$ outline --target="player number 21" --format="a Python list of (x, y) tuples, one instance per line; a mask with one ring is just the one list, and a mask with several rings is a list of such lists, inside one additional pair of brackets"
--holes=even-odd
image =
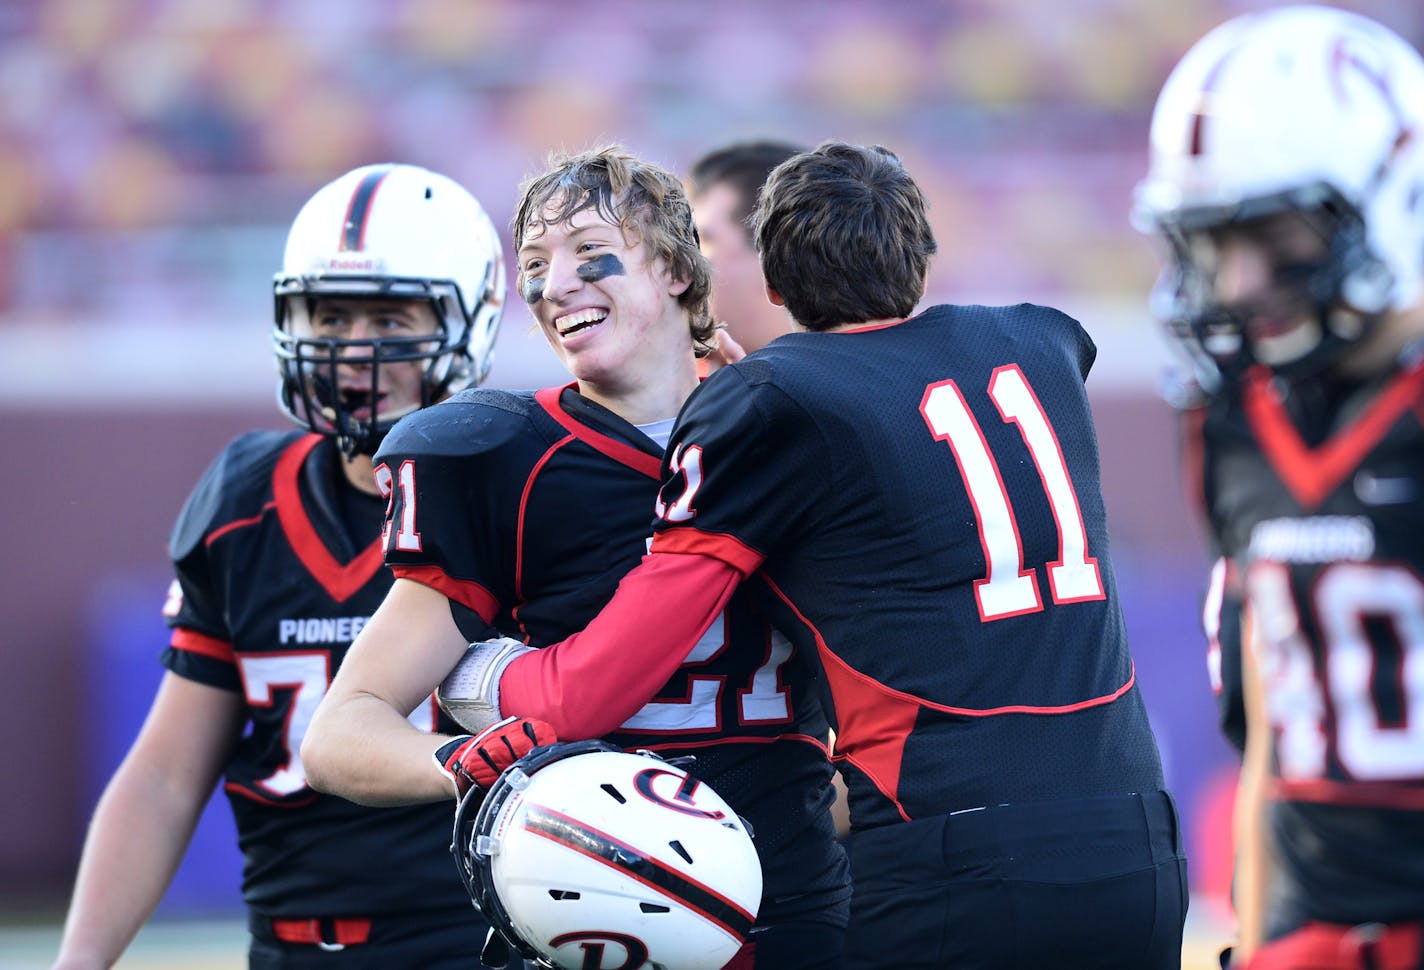
[[(990, 621), (1042, 610), (1042, 601), (1034, 570), (1025, 568), (1019, 529), (997, 462), (956, 381), (948, 380), (928, 386), (919, 408), (934, 437), (947, 442), (955, 458), (974, 510), (987, 566), (987, 577), (975, 581), (975, 594), (981, 620)], [(1060, 558), (1047, 569), (1053, 603), (1060, 604), (1104, 599), (1105, 594), (1096, 560), (1088, 555), (1086, 532), (1081, 510), (1055, 431), (1019, 366), (1011, 364), (995, 369), (986, 390), (1006, 423), (1016, 424), (1039, 473), (1057, 528)]]

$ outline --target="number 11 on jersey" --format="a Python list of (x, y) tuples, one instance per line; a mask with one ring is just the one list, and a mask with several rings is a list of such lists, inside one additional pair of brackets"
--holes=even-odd
[[(987, 566), (987, 577), (975, 582), (975, 597), (983, 622), (1039, 611), (1043, 604), (1033, 569), (1025, 569), (1023, 547), (1017, 522), (998, 464), (956, 381), (948, 380), (928, 386), (919, 408), (933, 436), (947, 442), (955, 458), (974, 510)], [(1088, 556), (1086, 532), (1080, 506), (1057, 437), (1041, 405), (1017, 364), (996, 368), (986, 390), (1005, 422), (1016, 424), (1033, 459), (1051, 507), (1059, 539), (1059, 559), (1047, 567), (1053, 603), (1060, 604), (1104, 599), (1105, 594), (1096, 560)]]

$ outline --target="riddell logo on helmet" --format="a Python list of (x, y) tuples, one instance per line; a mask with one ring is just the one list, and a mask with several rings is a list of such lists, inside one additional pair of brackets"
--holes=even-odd
[(383, 261), (369, 257), (337, 256), (326, 261), (324, 268), (329, 271), (341, 271), (345, 272), (358, 271), (379, 272), (383, 267)]

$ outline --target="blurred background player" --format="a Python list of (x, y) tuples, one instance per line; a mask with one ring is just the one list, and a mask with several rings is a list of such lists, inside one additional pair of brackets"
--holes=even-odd
[(758, 193), (772, 169), (791, 156), (805, 150), (805, 146), (778, 140), (750, 140), (730, 143), (706, 153), (693, 163), (686, 179), (701, 248), (712, 268), (711, 314), (745, 353), (753, 352), (780, 335), (791, 331), (791, 321), (784, 309), (768, 301), (760, 262), (754, 246), (749, 221)]
[[(168, 669), (137, 739), (100, 800), (85, 845), (56, 968), (105, 968), (117, 961), (164, 894), (219, 775), (232, 805), (244, 858), (243, 895), (249, 910), (251, 967), (469, 967), (487, 929), (471, 907), (448, 854), (450, 816), (447, 805), (373, 810), (308, 788), (298, 751), (312, 712), (359, 629), (381, 601), (393, 578), (382, 565), (380, 536), (384, 505), (372, 472), (372, 454), (396, 419), (481, 380), (487, 369), (504, 297), (502, 253), (496, 233), (475, 197), (444, 176), (409, 165), (377, 165), (351, 171), (314, 194), (293, 222), (275, 288), (281, 405), (305, 431), (254, 431), (230, 443), (193, 492), (174, 527), (170, 548), (176, 576), (165, 611), (173, 636), (161, 660)], [(407, 708), (411, 724), (429, 732), (442, 725), (432, 699)]]
[[(412, 730), (401, 714), (443, 680), (473, 642), (504, 635), (505, 659), (569, 636), (590, 620), (646, 552), (664, 447), (676, 413), (698, 383), (696, 359), (716, 337), (707, 307), (710, 272), (697, 244), (688, 200), (675, 177), (617, 147), (555, 158), (547, 172), (525, 183), (513, 226), (520, 291), (549, 344), (576, 380), (532, 393), (479, 388), (406, 420), (393, 432), (377, 455), (377, 474), (394, 485), (386, 557), (397, 578), (389, 596), (363, 631), (312, 723), (303, 754), (315, 785), (373, 805), (448, 798), (497, 777), (483, 756), (516, 755), (554, 737), (543, 727), (518, 724), (482, 737), (432, 738)], [(689, 770), (728, 801), (751, 825), (764, 869), (763, 897), (753, 941), (737, 966), (779, 970), (838, 966), (849, 895), (847, 866), (830, 818), (832, 772), (823, 743), (827, 725), (809, 685), (806, 663), (745, 598), (699, 618), (715, 627), (683, 669), (668, 669), (647, 696), (611, 707), (583, 702), (600, 688), (621, 696), (623, 685), (597, 669), (578, 667), (579, 688), (564, 695), (555, 727), (580, 732), (592, 720), (606, 721), (597, 734), (620, 746), (696, 757)]]
[(1166, 239), (1171, 255), (1157, 301), (1212, 390), (1203, 431), (1203, 481), (1214, 540), (1242, 572), (1248, 615), (1243, 656), (1247, 748), (1238, 810), (1239, 862), (1235, 889), (1241, 936), (1233, 966), (1399, 970), (1424, 966), (1424, 544), (1424, 171), (1424, 59), (1397, 35), (1360, 15), (1323, 7), (1289, 7), (1230, 20), (1193, 45), (1163, 86), (1152, 122), (1150, 170), (1136, 197), (1142, 223)]
[[(587, 629), (559, 644), (511, 658), (502, 643), (474, 645), (497, 676), (485, 699), (504, 713), (549, 720), (564, 739), (598, 735), (654, 690), (706, 635), (711, 618), (742, 584), (804, 656), (817, 658), (823, 702), (836, 730), (836, 757), (850, 790), (853, 903), (844, 965), (856, 968), (1177, 968), (1187, 904), (1185, 856), (1124, 632), (1098, 479), (1097, 444), (1084, 384), (1097, 349), (1078, 322), (1048, 307), (934, 307), (912, 318), (935, 247), (921, 190), (890, 151), (831, 142), (786, 161), (769, 177), (753, 220), (769, 296), (789, 311), (798, 330), (708, 378), (681, 411), (666, 454), (652, 550)], [(574, 694), (591, 715), (571, 724), (562, 709)]]

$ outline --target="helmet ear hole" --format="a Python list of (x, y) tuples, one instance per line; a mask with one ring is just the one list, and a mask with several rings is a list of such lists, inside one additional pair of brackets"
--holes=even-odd
[(615, 786), (611, 784), (606, 783), (599, 786), (601, 789), (616, 801), (621, 804), (625, 804), (627, 800)]

